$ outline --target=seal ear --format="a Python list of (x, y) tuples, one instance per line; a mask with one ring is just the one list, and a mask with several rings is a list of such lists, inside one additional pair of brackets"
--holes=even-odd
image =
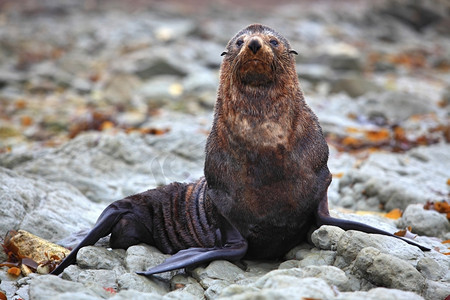
[(221, 55), (222, 56), (226, 55), (227, 53), (228, 55), (228, 51), (226, 50), (222, 52)]
[(289, 49), (288, 52), (293, 54), (298, 55), (298, 52), (297, 51), (293, 49)]

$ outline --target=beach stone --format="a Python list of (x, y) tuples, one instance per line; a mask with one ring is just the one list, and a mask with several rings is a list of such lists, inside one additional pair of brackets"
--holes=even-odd
[(404, 212), (400, 220), (401, 226), (405, 228), (409, 226), (413, 227), (412, 232), (422, 235), (439, 237), (443, 237), (443, 233), (444, 234), (450, 231), (450, 224), (445, 215), (436, 211), (432, 210), (427, 210), (423, 209), (423, 205), (409, 205)]
[(51, 298), (64, 299), (101, 299), (106, 296), (106, 292), (103, 288), (96, 286), (90, 286), (88, 287), (79, 282), (67, 281), (53, 275), (43, 275), (35, 278), (31, 281), (29, 291), (30, 299), (42, 300)]
[(417, 294), (412, 292), (404, 291), (396, 289), (391, 289), (380, 287), (374, 288), (368, 291), (347, 292), (341, 293), (334, 299), (339, 300), (359, 300), (361, 299), (372, 300), (424, 300), (424, 298)]
[(444, 282), (427, 280), (427, 286), (425, 291), (424, 294), (425, 299), (430, 300), (437, 300), (444, 299), (448, 298), (450, 289), (450, 282)]
[(131, 272), (145, 271), (150, 268), (158, 265), (162, 263), (168, 256), (163, 254), (155, 247), (144, 244), (136, 245), (129, 247), (126, 251), (126, 255), (125, 262), (127, 269)]
[(330, 93), (338, 93), (343, 92), (347, 93), (350, 97), (355, 98), (359, 97), (367, 93), (372, 92), (380, 92), (381, 88), (371, 81), (364, 78), (360, 76), (354, 76), (352, 77), (340, 78), (336, 80), (332, 81), (331, 86)]
[(192, 275), (204, 288), (208, 288), (217, 283), (217, 281), (223, 281), (227, 284), (230, 284), (240, 279), (244, 278), (244, 271), (235, 265), (230, 262), (223, 260), (216, 260), (212, 262), (205, 268), (200, 267), (196, 268), (192, 271)]
[(439, 262), (429, 257), (425, 257), (421, 259), (420, 259), (417, 265), (417, 268), (421, 273), (424, 277), (430, 280), (437, 281), (445, 279), (446, 276), (449, 276), (448, 273), (450, 269), (450, 260), (447, 261), (447, 263), (443, 262)]
[[(41, 178), (32, 178), (11, 170), (0, 167), (0, 201), (2, 204), (0, 207), (0, 235), (5, 236), (7, 231), (15, 229), (22, 229), (48, 240), (55, 242), (64, 237), (69, 235), (80, 227), (91, 227), (101, 211), (100, 206), (90, 201), (85, 197), (75, 188), (69, 184), (63, 183), (50, 182)], [(70, 211), (70, 214), (61, 214), (62, 211)], [(75, 213), (73, 206), (79, 208)]]
[(133, 290), (138, 291), (144, 293), (155, 293), (160, 295), (164, 295), (169, 291), (169, 287), (168, 283), (163, 282), (153, 278), (150, 279), (144, 276), (138, 275), (135, 273), (124, 273), (119, 276), (117, 281), (120, 290)]
[(118, 268), (124, 270), (123, 260), (125, 255), (125, 250), (120, 249), (114, 250), (102, 247), (87, 246), (80, 249), (77, 255), (77, 265), (82, 268), (93, 269), (99, 269), (112, 270)]
[[(418, 261), (424, 256), (423, 252), (418, 248), (393, 237), (375, 234), (369, 234), (353, 230), (349, 230), (344, 233), (338, 243), (337, 248), (337, 255), (342, 257), (347, 264), (349, 264), (354, 261), (363, 249), (368, 247), (376, 249), (382, 253), (389, 254), (393, 256), (406, 261), (411, 265), (416, 265)], [(342, 266), (335, 263), (336, 266), (341, 267)]]
[(412, 291), (419, 294), (423, 293), (426, 286), (425, 278), (410, 263), (392, 255), (386, 254), (375, 248), (371, 247), (367, 247), (362, 249), (356, 258), (355, 263), (355, 267), (365, 275), (366, 275), (368, 279), (377, 285), (401, 290)]
[(362, 98), (360, 110), (370, 119), (375, 119), (380, 117), (392, 123), (404, 121), (414, 115), (419, 115), (433, 112), (433, 107), (426, 98), (416, 94), (404, 92), (390, 91), (382, 93), (376, 93), (372, 94), (365, 99)]
[(311, 241), (317, 248), (325, 250), (337, 250), (337, 244), (341, 236), (345, 231), (340, 228), (335, 226), (323, 225), (318, 229), (314, 231), (311, 235)]
[[(424, 203), (428, 200), (433, 201), (439, 201), (441, 195), (447, 193), (447, 171), (450, 166), (450, 147), (446, 144), (437, 144), (426, 147), (419, 147), (402, 154), (373, 153), (357, 168), (348, 170), (339, 181), (339, 192), (343, 200), (347, 197), (352, 200), (350, 207), (363, 210), (370, 210), (371, 206), (375, 208), (381, 204), (387, 212), (396, 208), (404, 210), (411, 204)], [(370, 200), (375, 202), (370, 205), (366, 202)]]

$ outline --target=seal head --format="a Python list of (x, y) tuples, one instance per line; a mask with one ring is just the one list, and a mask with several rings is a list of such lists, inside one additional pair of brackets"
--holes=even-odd
[(284, 67), (296, 63), (291, 55), (297, 53), (292, 49), (288, 41), (274, 30), (266, 26), (259, 24), (253, 24), (240, 31), (229, 42), (225, 50), (222, 54), (225, 58), (222, 65), (222, 70), (232, 70), (228, 73), (231, 77), (230, 83), (236, 84), (241, 88), (255, 88), (265, 90), (273, 85), (280, 84), (292, 77), (294, 70), (289, 70)]

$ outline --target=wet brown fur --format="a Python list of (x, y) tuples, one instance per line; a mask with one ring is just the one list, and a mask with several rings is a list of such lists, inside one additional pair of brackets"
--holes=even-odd
[[(211, 199), (220, 212), (233, 224), (249, 242), (248, 256), (264, 258), (281, 256), (286, 251), (304, 238), (307, 231), (313, 224), (314, 214), (320, 202), (326, 195), (327, 188), (331, 181), (331, 176), (327, 168), (328, 148), (316, 117), (306, 104), (298, 82), (294, 58), (289, 43), (272, 29), (257, 24), (248, 27), (236, 35), (227, 45), (227, 53), (221, 66), (220, 81), (212, 131), (207, 142), (206, 152), (205, 173)], [(255, 54), (248, 45), (255, 39), (262, 45)], [(277, 40), (278, 46), (271, 45), (271, 40)], [(241, 45), (235, 44), (238, 40), (243, 41)]]

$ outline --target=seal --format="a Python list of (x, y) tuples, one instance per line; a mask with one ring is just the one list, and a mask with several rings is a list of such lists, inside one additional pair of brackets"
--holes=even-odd
[(322, 225), (335, 225), (346, 230), (350, 229), (396, 237), (425, 250), (430, 250), (412, 241), (362, 223), (329, 217), (327, 190), (332, 179), (327, 164), (329, 152), (318, 119), (306, 103), (298, 81), (294, 57), (296, 53), (285, 38), (269, 27), (254, 23), (238, 32), (229, 42), (226, 48), (220, 74), (220, 81), (212, 128), (207, 140), (204, 177), (193, 183), (174, 183), (125, 198), (112, 203), (103, 211), (94, 227), (81, 242), (52, 273), (59, 274), (69, 265), (76, 262), (76, 255), (80, 248), (93, 244), (103, 237), (111, 233), (110, 243), (112, 248), (125, 248), (142, 242), (155, 246), (165, 253), (175, 254), (159, 265), (146, 271), (137, 273), (147, 276), (176, 269), (193, 266), (219, 259), (236, 260), (243, 258), (276, 259), (281, 257), (294, 246), (307, 239), (308, 232)]

